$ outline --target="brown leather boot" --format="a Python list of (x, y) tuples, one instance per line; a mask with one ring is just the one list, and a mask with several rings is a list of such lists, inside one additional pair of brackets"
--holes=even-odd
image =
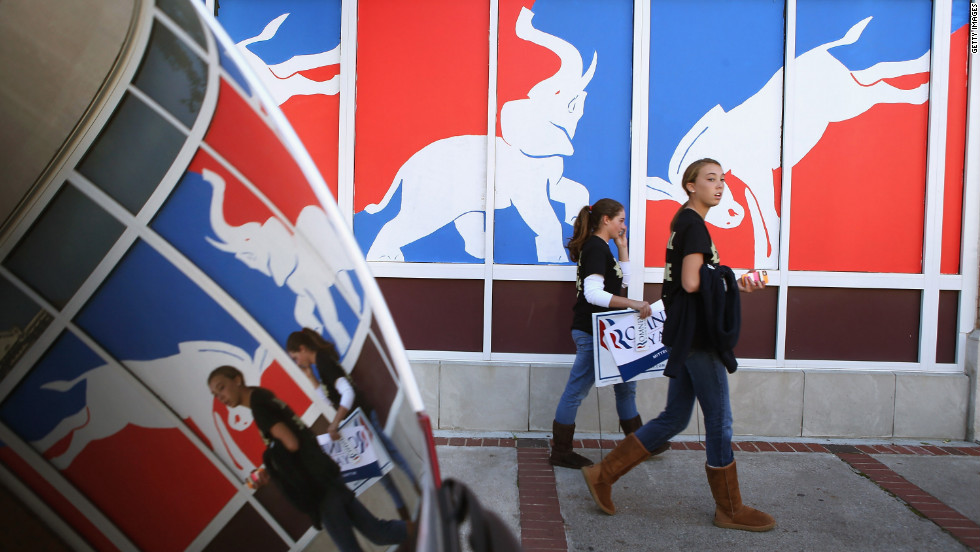
[(587, 458), (574, 452), (572, 444), (575, 427), (575, 424), (561, 424), (553, 420), (553, 442), (552, 451), (549, 459), (549, 463), (554, 466), (564, 467), (574, 469), (580, 469), (593, 464), (593, 462)]
[(643, 423), (641, 418), (638, 414), (636, 417), (626, 420), (620, 419), (620, 426), (625, 436), (634, 432), (641, 427), (642, 427)]
[[(630, 420), (620, 420), (620, 426), (626, 436), (633, 433), (643, 425), (642, 418), (638, 415)], [(652, 457), (661, 454), (670, 448), (671, 443), (668, 441), (650, 452)]]
[(770, 515), (742, 504), (735, 461), (727, 466), (722, 468), (715, 468), (705, 464), (705, 468), (711, 491), (716, 503), (716, 510), (713, 524), (718, 527), (760, 532), (771, 530), (775, 525), (775, 519)]
[(582, 472), (593, 499), (604, 512), (610, 515), (615, 514), (615, 506), (611, 499), (611, 486), (623, 475), (650, 456), (650, 454), (634, 434), (630, 434), (613, 449), (599, 464), (582, 468)]

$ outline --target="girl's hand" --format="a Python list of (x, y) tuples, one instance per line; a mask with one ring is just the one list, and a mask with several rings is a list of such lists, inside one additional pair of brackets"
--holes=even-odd
[(250, 473), (248, 486), (251, 488), (256, 490), (262, 488), (270, 482), (270, 475), (266, 470), (260, 467), (255, 469)]
[(614, 238), (614, 242), (619, 250), (623, 251), (628, 249), (627, 229), (624, 224), (624, 229)]
[(652, 309), (649, 303), (645, 301), (633, 300), (631, 302), (631, 308), (639, 313), (641, 319), (649, 317), (652, 313)]
[(327, 431), (333, 441), (340, 441), (341, 437), (339, 433), (339, 428), (338, 424), (332, 423), (328, 426)]
[(762, 289), (766, 287), (766, 283), (762, 279), (758, 279), (750, 277), (739, 277), (737, 281), (738, 288), (741, 292), (748, 293)]

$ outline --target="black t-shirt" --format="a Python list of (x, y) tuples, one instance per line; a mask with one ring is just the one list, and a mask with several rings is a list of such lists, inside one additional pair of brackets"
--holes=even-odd
[[(321, 450), (313, 434), (292, 409), (270, 391), (260, 387), (252, 387), (250, 405), (255, 423), (267, 447), (263, 459), (271, 477), (287, 498), (300, 510), (310, 515), (312, 522), (319, 527), (319, 517), (318, 506), (325, 493), (341, 493), (353, 497), (339, 476), (340, 470), (336, 463)], [(278, 423), (283, 423), (297, 438), (299, 446), (297, 451), (291, 452), (271, 434), (271, 428)]]
[(319, 350), (315, 355), (316, 361), (316, 368), (321, 382), (326, 390), (328, 399), (332, 406), (336, 409), (340, 408), (341, 395), (336, 386), (336, 381), (341, 377), (346, 378), (355, 393), (355, 399), (349, 410), (352, 411), (360, 406), (365, 414), (369, 414), (370, 410), (363, 402), (361, 394), (356, 387), (350, 377), (339, 363), (332, 358), (330, 354), (323, 350)]
[[(668, 315), (672, 301), (679, 293), (687, 293), (682, 286), (682, 268), (684, 256), (695, 253), (702, 253), (706, 263), (717, 266), (721, 262), (718, 253), (711, 239), (704, 221), (696, 211), (683, 207), (674, 224), (667, 246), (663, 288), (661, 297)], [(695, 302), (698, 309), (696, 326), (697, 330), (694, 339), (694, 346), (699, 346), (706, 330), (706, 321), (703, 314), (701, 302)]]
[(572, 328), (592, 334), (592, 314), (598, 312), (605, 312), (612, 309), (597, 306), (589, 303), (584, 296), (584, 279), (594, 273), (604, 277), (604, 290), (614, 295), (621, 295), (623, 275), (622, 269), (618, 261), (612, 255), (608, 243), (593, 234), (584, 244), (579, 256), (576, 281), (577, 299), (573, 309), (574, 314)]
[(275, 424), (281, 422), (285, 424), (291, 432), (300, 437), (308, 428), (290, 407), (268, 390), (260, 387), (253, 387), (251, 397), (251, 407), (253, 418), (267, 447), (273, 438), (270, 431)]

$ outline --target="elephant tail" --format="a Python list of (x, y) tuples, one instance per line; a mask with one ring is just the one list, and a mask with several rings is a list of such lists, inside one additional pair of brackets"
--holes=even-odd
[(400, 170), (380, 203), (366, 205), (363, 211), (371, 214), (378, 213), (387, 207), (395, 193), (402, 184), (403, 178)]
[(89, 373), (85, 372), (71, 381), (61, 380), (52, 381), (45, 383), (40, 386), (43, 389), (61, 392), (65, 392), (73, 388), (81, 382), (88, 379)]
[(825, 51), (838, 46), (854, 44), (859, 38), (871, 20), (873, 16), (869, 16), (855, 24), (846, 32), (844, 36), (837, 40), (821, 45)]

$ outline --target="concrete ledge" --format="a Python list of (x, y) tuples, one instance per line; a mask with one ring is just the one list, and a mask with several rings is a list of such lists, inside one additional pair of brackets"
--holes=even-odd
[[(907, 372), (739, 368), (729, 379), (736, 436), (756, 436), (766, 438), (867, 438), (974, 439), (969, 426), (977, 427), (975, 411), (976, 378), (966, 374), (942, 374)], [(551, 433), (554, 411), (570, 371), (570, 364), (440, 361), (412, 362), (426, 407), (434, 421), (435, 429), (468, 431), (531, 432)], [(612, 387), (593, 389), (580, 407), (576, 423), (577, 434), (611, 435), (620, 433)], [(669, 379), (655, 378), (638, 382), (637, 407), (644, 421), (654, 418), (664, 408)], [(698, 437), (704, 433), (700, 409), (696, 408), (690, 424), (682, 435)], [(967, 343), (976, 348), (976, 339)]]

